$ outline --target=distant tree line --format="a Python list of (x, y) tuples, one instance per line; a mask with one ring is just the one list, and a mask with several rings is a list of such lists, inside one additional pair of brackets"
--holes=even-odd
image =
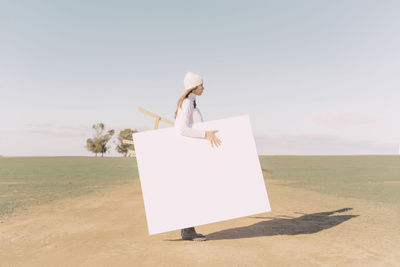
[[(107, 130), (106, 131), (104, 123), (98, 123), (91, 126), (94, 131), (93, 137), (86, 140), (86, 146), (87, 150), (95, 154), (96, 158), (99, 153), (103, 157), (106, 153), (110, 151), (111, 147), (109, 143), (112, 137), (115, 133), (115, 129)], [(133, 140), (132, 134), (138, 131), (127, 128), (119, 132), (117, 139), (116, 146), (115, 148), (117, 152), (123, 155), (124, 157), (131, 156), (130, 150), (134, 150), (134, 145), (128, 144), (124, 144), (122, 140)]]

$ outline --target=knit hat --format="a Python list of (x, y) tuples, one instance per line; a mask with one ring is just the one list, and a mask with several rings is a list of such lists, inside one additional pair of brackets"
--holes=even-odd
[(191, 72), (187, 72), (184, 79), (184, 84), (185, 90), (194, 88), (195, 87), (203, 83), (203, 79), (198, 75)]

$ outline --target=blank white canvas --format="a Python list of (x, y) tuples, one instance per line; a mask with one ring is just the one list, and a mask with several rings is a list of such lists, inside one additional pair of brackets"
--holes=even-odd
[(231, 219), (262, 213), (270, 211), (270, 206), (256, 147), (248, 115), (217, 120), (195, 123), (191, 127), (206, 130), (220, 130), (215, 135), (223, 141), (219, 147), (212, 147), (208, 140), (183, 136), (178, 134), (173, 127), (141, 132), (133, 134), (139, 175), (143, 196), (149, 235)]

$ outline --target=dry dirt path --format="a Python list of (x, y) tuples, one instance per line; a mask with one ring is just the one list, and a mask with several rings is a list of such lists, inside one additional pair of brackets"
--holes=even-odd
[(180, 241), (178, 231), (148, 236), (139, 180), (137, 180), (127, 184), (84, 196), (54, 202), (36, 207), (7, 218), (0, 219), (0, 266), (322, 266), (400, 266), (400, 210), (399, 205), (369, 202), (364, 200), (336, 197), (306, 190), (287, 187), (276, 181), (267, 181), (268, 191), (273, 212), (196, 227), (198, 231), (208, 236), (209, 240), (204, 242)]

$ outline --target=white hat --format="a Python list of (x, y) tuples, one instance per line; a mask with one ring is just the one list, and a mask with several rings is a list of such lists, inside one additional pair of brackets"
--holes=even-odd
[(185, 90), (194, 88), (195, 87), (203, 83), (203, 81), (202, 77), (198, 75), (191, 72), (187, 72), (184, 79), (184, 84)]

